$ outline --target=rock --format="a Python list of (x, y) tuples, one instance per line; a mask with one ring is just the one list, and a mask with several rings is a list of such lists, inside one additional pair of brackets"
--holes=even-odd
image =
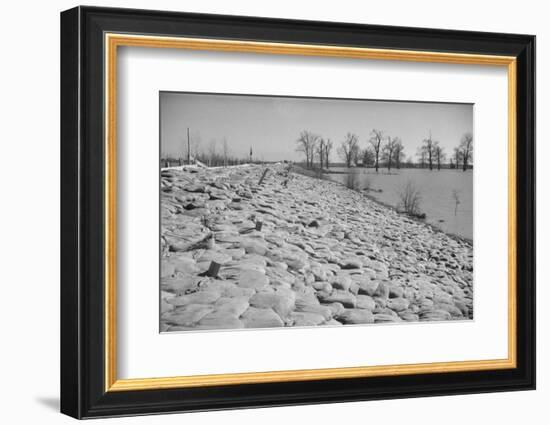
[(183, 189), (188, 192), (197, 193), (204, 193), (205, 191), (205, 185), (201, 184), (189, 184), (185, 186), (184, 187)]
[(404, 297), (404, 291), (402, 287), (396, 285), (392, 285), (390, 286), (389, 287), (389, 297), (392, 298), (400, 298)]
[(346, 309), (345, 311), (335, 317), (335, 319), (345, 324), (361, 324), (374, 323), (374, 316), (371, 311), (362, 309)]
[(263, 256), (267, 253), (267, 246), (264, 242), (250, 238), (246, 238), (241, 241), (240, 247), (244, 249), (246, 253), (250, 253), (257, 254)]
[(459, 308), (454, 305), (442, 303), (443, 304), (436, 304), (435, 308), (449, 312), (453, 318), (458, 319), (463, 318), (463, 316), (462, 312)]
[(387, 265), (379, 261), (373, 260), (369, 260), (365, 266), (366, 266), (382, 275), (387, 277), (388, 273), (388, 270)]
[(399, 313), (399, 317), (404, 320), (407, 321), (414, 322), (419, 321), (419, 316), (409, 311), (403, 311)]
[(367, 295), (358, 295), (356, 296), (357, 304), (357, 308), (361, 309), (365, 309), (371, 311), (375, 309), (376, 304), (374, 300), (374, 299)]
[[(313, 303), (297, 302), (296, 305), (296, 312), (309, 313), (313, 313), (317, 315), (322, 316), (324, 320), (330, 320), (333, 315), (333, 311), (330, 307), (317, 303)], [(343, 305), (342, 308), (343, 310)]]
[(308, 272), (305, 272), (304, 282), (308, 285), (312, 285), (315, 281), (315, 279), (312, 273)]
[(230, 199), (231, 195), (226, 193), (226, 191), (210, 187), (208, 190), (210, 197), (211, 200), (219, 200)]
[(353, 295), (357, 296), (359, 293), (359, 289), (360, 289), (359, 285), (355, 282), (352, 281), (351, 285), (349, 289), (349, 290)]
[(237, 264), (241, 268), (246, 268), (249, 266), (258, 266), (264, 270), (267, 266), (267, 261), (265, 257), (260, 255), (254, 254), (245, 254), (245, 256), (237, 262), (233, 262), (229, 264)]
[(344, 312), (345, 308), (342, 304), (338, 302), (333, 302), (335, 303), (328, 304), (325, 306), (331, 310), (333, 316), (336, 316)]
[(175, 266), (172, 264), (162, 260), (161, 265), (161, 278), (170, 277), (175, 273)]
[(401, 321), (399, 317), (390, 314), (380, 313), (376, 313), (378, 314), (374, 314), (374, 322), (377, 323), (390, 323), (397, 322)]
[(216, 312), (210, 313), (202, 318), (197, 324), (203, 329), (234, 329), (243, 328), (244, 326), (243, 322), (236, 317), (232, 315), (222, 311), (223, 312)]
[(165, 299), (161, 299), (161, 303), (160, 308), (161, 315), (164, 313), (172, 311), (175, 307), (171, 304), (167, 303)]
[(180, 295), (191, 292), (194, 292), (198, 290), (201, 279), (188, 275), (186, 276), (181, 276), (174, 278), (167, 278), (161, 279), (161, 288), (166, 291)]
[(313, 288), (319, 291), (328, 292), (328, 293), (332, 292), (333, 288), (331, 284), (327, 282), (315, 282), (311, 284)]
[(259, 308), (271, 308), (281, 317), (286, 317), (294, 307), (296, 298), (295, 293), (289, 289), (278, 288), (276, 290), (268, 292), (259, 292), (252, 296), (249, 301), (251, 306)]
[(408, 309), (410, 302), (404, 298), (390, 298), (387, 303), (387, 307), (396, 312), (404, 311), (404, 310)]
[(225, 223), (217, 223), (211, 226), (210, 225), (210, 229), (215, 232), (232, 232), (236, 231), (236, 227), (234, 225)]
[(241, 238), (239, 234), (235, 232), (219, 232), (215, 233), (214, 237), (217, 242), (224, 243), (236, 244), (240, 244)]
[(166, 301), (169, 303), (176, 306), (180, 306), (194, 304), (209, 304), (213, 303), (219, 299), (221, 295), (220, 292), (213, 290), (207, 290), (174, 297)]
[(469, 311), (470, 311), (466, 304), (462, 301), (456, 300), (454, 301), (455, 307), (457, 307), (459, 309), (464, 317), (469, 317)]
[(292, 259), (286, 259), (286, 264), (287, 262), (288, 267), (294, 270), (300, 270), (304, 269), (308, 265), (306, 260), (299, 258), (294, 258)]
[(325, 322), (325, 318), (323, 315), (311, 312), (292, 312), (289, 316), (289, 321), (291, 324), (291, 326), (314, 326), (319, 325)]
[(225, 264), (232, 261), (232, 256), (222, 252), (213, 250), (206, 250), (197, 260), (198, 263), (203, 262), (215, 262), (221, 265)]
[(373, 297), (381, 298), (386, 300), (389, 296), (389, 288), (387, 284), (383, 282), (380, 282), (377, 287), (377, 288), (373, 294)]
[(426, 298), (421, 298), (418, 303), (419, 307), (422, 309), (427, 309), (432, 310), (434, 306), (434, 302), (430, 299)]
[(175, 255), (168, 260), (169, 264), (174, 265), (175, 272), (179, 273), (188, 274), (195, 274), (199, 272), (199, 268), (194, 260), (190, 258), (185, 257), (181, 255)]
[(312, 273), (315, 281), (322, 282), (327, 281), (328, 277), (326, 270), (321, 267), (312, 267), (311, 270)]
[(215, 312), (218, 312), (233, 316), (238, 317), (246, 311), (250, 307), (249, 301), (249, 297), (245, 296), (229, 298), (231, 297), (226, 297), (218, 299), (214, 305)]
[(162, 315), (161, 319), (167, 323), (182, 326), (192, 326), (201, 319), (208, 314), (213, 311), (213, 307), (209, 305), (197, 304), (192, 304), (182, 307), (178, 307), (176, 311), (165, 314)]
[(279, 280), (284, 281), (290, 284), (294, 283), (296, 279), (295, 276), (283, 268), (277, 267), (268, 267), (266, 270), (266, 275), (272, 280)]
[(255, 288), (250, 288), (240, 287), (235, 283), (231, 281), (231, 284), (224, 287), (221, 293), (223, 297), (234, 298), (243, 297), (249, 299), (255, 292)]
[(444, 310), (430, 310), (432, 311), (427, 311), (420, 314), (420, 320), (425, 321), (442, 321), (451, 320), (452, 317), (450, 313)]
[(271, 309), (263, 309), (251, 307), (244, 312), (240, 318), (246, 328), (260, 328), (279, 327), (283, 327), (284, 324), (279, 315)]
[(446, 304), (453, 304), (453, 299), (452, 295), (446, 293), (441, 291), (433, 296), (433, 302), (436, 303), (441, 304), (445, 303)]
[(251, 288), (259, 290), (266, 286), (269, 282), (268, 276), (267, 278), (265, 274), (255, 270), (245, 270), (238, 276), (237, 281), (238, 286), (245, 288)]
[(351, 278), (347, 275), (338, 275), (333, 277), (330, 281), (331, 285), (336, 289), (340, 289), (345, 291), (349, 291), (352, 282)]
[(358, 269), (362, 268), (363, 264), (361, 260), (358, 258), (346, 258), (340, 263), (340, 267), (343, 269)]
[(229, 255), (234, 260), (239, 260), (244, 257), (245, 253), (246, 253), (244, 249), (242, 248), (229, 248), (231, 249), (226, 249), (222, 251), (225, 254)]
[(358, 293), (359, 294), (367, 295), (373, 297), (376, 292), (379, 285), (379, 282), (374, 281), (370, 280), (366, 280), (368, 281), (363, 281), (355, 282), (359, 286)]
[(393, 316), (398, 317), (398, 314), (393, 310), (387, 307), (381, 307), (377, 305), (377, 306), (373, 312), (377, 314), (387, 314)]
[(321, 293), (319, 294), (321, 302), (325, 303), (325, 304), (337, 302), (342, 304), (344, 307), (351, 308), (355, 308), (357, 303), (356, 298), (354, 295), (346, 291), (340, 290), (334, 290), (332, 293), (325, 295)]

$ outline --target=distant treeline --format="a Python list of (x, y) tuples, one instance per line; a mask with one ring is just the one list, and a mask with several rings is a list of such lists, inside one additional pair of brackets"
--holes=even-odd
[(264, 162), (257, 159), (228, 157), (226, 158), (215, 156), (217, 157), (210, 157), (206, 155), (200, 155), (196, 157), (192, 157), (189, 159), (182, 157), (177, 158), (173, 156), (163, 156), (160, 160), (160, 164), (161, 168), (180, 166), (200, 163), (210, 167), (230, 166), (244, 164), (259, 164)]
[[(383, 131), (377, 129), (373, 129), (365, 147), (361, 147), (358, 136), (353, 133), (347, 133), (344, 139), (337, 148), (337, 153), (343, 161), (343, 166), (350, 168), (357, 166), (374, 168), (378, 172), (380, 168), (397, 168), (425, 168), (430, 170), (437, 169), (461, 169), (465, 171), (473, 167), (473, 138), (471, 133), (465, 133), (460, 140), (447, 161), (447, 155), (440, 143), (432, 138), (431, 131), (427, 138), (422, 140), (416, 152), (416, 161), (411, 157), (406, 157), (401, 138), (385, 135)], [(303, 130), (297, 140), (297, 150), (305, 155), (305, 168), (328, 168), (336, 165), (329, 163), (330, 154), (333, 149), (333, 143), (330, 139), (326, 139), (308, 130)]]
[(237, 156), (231, 153), (227, 139), (225, 137), (220, 141), (215, 139), (211, 139), (207, 146), (202, 146), (200, 134), (190, 137), (188, 132), (187, 139), (183, 145), (182, 153), (180, 156), (176, 155), (161, 154), (161, 167), (167, 167), (180, 166), (190, 164), (201, 163), (209, 167), (227, 166), (238, 165), (248, 163), (259, 163), (263, 162), (253, 156), (253, 150), (251, 146), (248, 155), (241, 156)]

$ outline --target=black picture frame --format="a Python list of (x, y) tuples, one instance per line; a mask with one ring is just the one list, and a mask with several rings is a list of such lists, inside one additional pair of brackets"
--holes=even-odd
[[(443, 30), (230, 16), (89, 7), (77, 7), (61, 13), (61, 386), (61, 412), (76, 418), (82, 418), (322, 403), (535, 389), (535, 36), (526, 35)], [(517, 60), (517, 366), (513, 369), (289, 382), (133, 391), (105, 392), (104, 294), (104, 156), (104, 37), (105, 32), (131, 33), (287, 43), (303, 43), (338, 46), (515, 56)]]

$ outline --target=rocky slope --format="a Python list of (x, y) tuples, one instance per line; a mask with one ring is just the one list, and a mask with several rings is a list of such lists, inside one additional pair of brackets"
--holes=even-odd
[(292, 173), (284, 165), (269, 165), (263, 183), (258, 184), (267, 167), (251, 166), (214, 169), (163, 170), (161, 176), (161, 331), (359, 324), (388, 322), (461, 320), (472, 318), (473, 247), (404, 216), (336, 183)]

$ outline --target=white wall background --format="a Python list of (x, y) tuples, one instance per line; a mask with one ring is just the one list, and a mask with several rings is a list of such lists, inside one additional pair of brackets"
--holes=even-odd
[[(47, 2), (10, 2), (3, 5), (0, 21), (1, 40), (0, 93), (1, 116), (0, 133), (0, 184), (2, 199), (0, 210), (0, 327), (0, 422), (9, 424), (28, 423), (69, 423), (71, 419), (58, 414), (59, 348), (59, 76), (59, 12), (78, 4), (70, 1), (55, 0)], [(545, 186), (550, 183), (550, 169), (539, 166), (538, 177), (538, 388), (536, 392), (507, 393), (280, 408), (119, 419), (110, 421), (131, 424), (160, 423), (218, 424), (301, 423), (333, 424), (342, 421), (379, 423), (458, 424), (488, 421), (501, 424), (516, 424), (529, 420), (541, 424), (549, 417), (545, 404), (550, 397), (550, 333), (547, 328), (550, 315), (544, 304), (550, 296), (548, 285), (550, 274), (543, 264), (550, 254), (546, 239), (550, 238), (550, 225), (544, 218), (550, 216), (550, 200)], [(351, 0), (332, 2), (285, 0), (262, 2), (250, 0), (124, 1), (97, 1), (97, 5), (290, 18), (488, 31), (537, 34), (538, 114), (538, 160), (550, 157), (549, 135), (550, 127), (545, 119), (549, 115), (550, 35), (544, 1), (478, 1), (464, 0), (460, 2), (414, 1), (359, 2)]]

